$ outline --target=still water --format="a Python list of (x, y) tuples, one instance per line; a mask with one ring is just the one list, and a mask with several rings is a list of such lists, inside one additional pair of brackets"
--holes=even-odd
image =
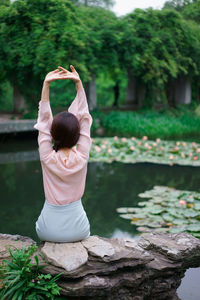
[[(117, 207), (126, 206), (136, 206), (141, 199), (138, 194), (147, 190), (151, 189), (156, 185), (164, 185), (175, 188), (200, 192), (200, 168), (180, 166), (170, 166), (146, 163), (129, 164), (114, 162), (110, 164), (98, 162), (88, 163), (85, 192), (82, 198), (82, 202), (87, 214), (91, 227), (91, 235), (98, 235), (106, 237), (138, 237), (136, 227), (127, 220), (120, 218), (116, 210)], [(44, 196), (41, 167), (37, 150), (36, 139), (27, 141), (27, 138), (18, 142), (8, 141), (5, 143), (1, 143), (0, 156), (0, 232), (28, 236), (39, 242), (38, 238), (35, 231), (35, 223), (41, 211), (44, 201)], [(178, 290), (179, 297), (183, 300), (199, 300), (200, 289), (198, 284), (194, 284), (195, 280), (199, 280), (200, 272), (199, 268), (188, 270)]]

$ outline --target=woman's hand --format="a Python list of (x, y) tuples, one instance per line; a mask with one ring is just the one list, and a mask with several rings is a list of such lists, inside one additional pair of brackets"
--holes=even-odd
[(64, 79), (71, 79), (76, 83), (80, 82), (81, 81), (78, 73), (73, 66), (74, 65), (70, 65), (70, 67), (72, 71), (72, 72), (69, 71), (62, 67), (58, 66), (58, 68), (62, 70), (60, 73), (62, 75), (66, 78)]
[(55, 80), (59, 80), (71, 79), (76, 82), (76, 83), (80, 81), (80, 78), (74, 67), (71, 64), (70, 67), (72, 70), (72, 72), (70, 72), (67, 70), (59, 66), (58, 68), (59, 68), (62, 70), (56, 69), (53, 71), (48, 73), (45, 78), (44, 82), (49, 83)]
[(59, 74), (59, 69), (55, 69), (54, 71), (49, 72), (46, 76), (44, 81), (45, 83), (49, 83), (55, 80), (62, 79), (66, 79), (62, 77), (64, 76), (61, 76), (61, 74)]

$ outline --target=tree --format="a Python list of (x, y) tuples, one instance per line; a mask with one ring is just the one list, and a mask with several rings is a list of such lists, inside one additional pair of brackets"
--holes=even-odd
[(1, 6), (9, 6), (10, 4), (10, 0), (1, 0), (0, 5)]
[(54, 69), (59, 65), (74, 64), (83, 78), (87, 78), (87, 70), (84, 64), (83, 58), (86, 45), (81, 41), (82, 31), (81, 21), (76, 17), (76, 10), (73, 4), (67, 0), (17, 0), (7, 7), (5, 5), (0, 12), (0, 55), (1, 59), (0, 68), (13, 86), (15, 95), (19, 95), (15, 99), (17, 102), (15, 106), (16, 111), (21, 108), (21, 102), (16, 100), (23, 99), (20, 95), (24, 96), (29, 104), (35, 106), (40, 96), (42, 82), (45, 76), (50, 70)]
[(170, 1), (166, 1), (163, 8), (166, 9), (164, 8), (169, 9), (176, 9), (178, 11), (182, 11), (184, 8), (185, 7), (191, 3), (198, 1), (196, 0), (168, 0)]
[[(150, 9), (144, 10), (137, 9), (132, 13), (122, 18), (120, 24), (121, 32), (119, 52), (120, 60), (128, 71), (129, 81), (133, 80), (132, 86), (136, 86), (145, 85), (146, 89), (146, 99), (162, 101), (166, 98), (163, 93), (164, 98), (160, 97), (165, 88), (169, 78), (176, 78), (182, 74), (189, 75), (191, 79), (192, 74), (199, 74), (199, 57), (200, 42), (199, 29), (197, 25), (184, 20), (181, 14), (174, 10), (169, 10), (165, 9), (161, 11)], [(141, 88), (142, 92), (145, 90)], [(136, 98), (138, 97), (136, 92)]]
[(116, 46), (117, 40), (115, 34), (114, 29), (118, 20), (114, 13), (108, 10), (98, 7), (89, 7), (81, 6), (77, 13), (79, 14), (79, 19), (85, 19), (82, 25), (83, 33), (82, 38), (87, 47), (84, 56), (84, 61), (88, 71), (90, 75), (90, 79), (86, 82), (86, 90), (88, 98), (90, 110), (96, 108), (97, 104), (96, 79), (99, 73), (105, 70), (111, 71), (117, 65), (118, 61), (118, 55)]
[(111, 7), (115, 4), (115, 0), (71, 0), (74, 4), (78, 5), (82, 4), (86, 6), (97, 6), (107, 8), (107, 9)]
[(200, 23), (200, 0), (196, 0), (198, 1), (194, 1), (188, 5), (183, 8), (182, 13), (185, 18), (189, 20), (193, 20), (198, 23)]
[[(189, 1), (189, 0), (182, 1), (178, 1), (172, 0), (174, 1), (167, 1), (165, 4), (164, 8), (169, 8), (174, 9), (180, 11), (184, 18), (187, 19), (191, 26), (193, 26), (191, 21), (190, 23), (189, 20), (192, 20), (196, 22), (196, 23), (200, 23), (200, 0), (193, 0)], [(193, 85), (193, 98), (197, 100), (198, 101), (200, 101), (200, 83), (198, 72), (196, 73), (198, 74), (193, 74), (189, 77), (192, 77), (192, 81), (196, 84)], [(200, 29), (196, 29), (196, 25), (194, 25), (194, 33), (193, 40), (195, 40)], [(190, 43), (193, 44), (193, 42), (191, 39)], [(198, 57), (195, 58), (196, 62), (198, 58)], [(194, 59), (194, 55), (193, 58)]]

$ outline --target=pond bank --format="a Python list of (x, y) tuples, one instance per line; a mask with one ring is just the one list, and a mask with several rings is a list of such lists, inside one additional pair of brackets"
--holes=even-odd
[(36, 122), (36, 120), (1, 120), (0, 125), (0, 134), (11, 133), (21, 132), (30, 131), (37, 131), (33, 127)]

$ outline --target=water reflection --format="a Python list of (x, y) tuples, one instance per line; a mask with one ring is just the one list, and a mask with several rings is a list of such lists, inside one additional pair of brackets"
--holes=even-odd
[[(200, 176), (199, 167), (173, 166), (161, 165), (149, 163), (125, 164), (127, 163), (114, 162), (110, 164), (98, 162), (88, 163), (88, 169), (85, 192), (82, 201), (91, 224), (91, 235), (98, 235), (106, 237), (137, 237), (136, 227), (127, 220), (120, 218), (116, 210), (117, 207), (126, 206), (135, 206), (141, 199), (138, 194), (152, 188), (156, 185), (163, 185), (179, 189), (190, 190), (200, 192), (200, 185), (199, 187)], [(25, 142), (19, 141), (7, 140), (6, 143), (1, 143), (0, 156), (0, 233), (18, 234), (31, 237), (39, 243), (35, 230), (35, 224), (44, 203), (44, 194), (43, 190), (41, 166), (39, 160), (36, 140), (28, 140), (25, 135)], [(197, 300), (196, 296), (200, 293), (198, 284), (191, 288), (191, 284), (199, 275), (200, 269), (198, 268), (191, 273), (192, 268), (187, 271), (182, 283), (178, 290), (178, 293), (182, 300)]]
[[(138, 196), (138, 194), (148, 189), (152, 189), (154, 185), (165, 185), (179, 189), (200, 191), (199, 185), (200, 175), (199, 168), (194, 167), (172, 166), (160, 165), (147, 163), (127, 164), (116, 162), (110, 164), (98, 162), (88, 163), (88, 169), (85, 192), (82, 201), (91, 224), (91, 235), (95, 234), (106, 237), (116, 237), (123, 236), (132, 237), (137, 234), (136, 227), (120, 217), (116, 211), (116, 208), (122, 206), (135, 206), (141, 200)], [(44, 194), (42, 182), (42, 175), (40, 162), (38, 161), (25, 161), (14, 163), (6, 163), (0, 165), (0, 193), (1, 197), (0, 224), (0, 232), (14, 234), (19, 234), (29, 236), (38, 241), (35, 231), (35, 222), (42, 208), (44, 200)]]

